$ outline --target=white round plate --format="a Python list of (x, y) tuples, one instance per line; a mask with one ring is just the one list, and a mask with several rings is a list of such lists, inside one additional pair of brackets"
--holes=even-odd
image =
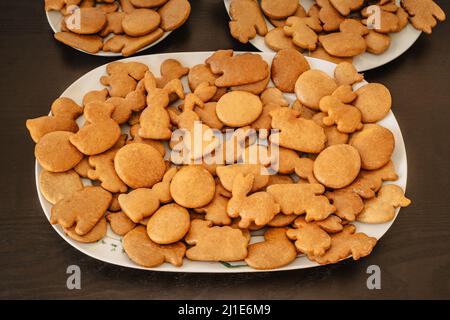
[[(353, 63), (359, 72), (361, 72), (377, 68), (392, 61), (400, 56), (410, 48), (414, 44), (421, 34), (421, 31), (417, 30), (409, 23), (401, 32), (389, 34), (391, 38), (391, 45), (387, 51), (380, 55), (376, 55), (369, 53), (364, 53), (353, 58)], [(275, 52), (265, 44), (264, 37), (257, 35), (255, 38), (248, 41), (259, 50), (263, 52)], [(302, 4), (306, 11), (316, 2), (312, 0), (300, 0), (299, 2)], [(231, 15), (229, 11), (231, 0), (224, 0), (224, 3), (229, 16)], [(273, 29), (274, 27), (266, 17), (265, 20), (269, 30)]]
[[(46, 15), (48, 22), (54, 33), (61, 32), (61, 22), (63, 18), (62, 14), (58, 11), (46, 11)], [(102, 50), (96, 53), (92, 53), (73, 47), (75, 49), (82, 52), (92, 55), (98, 56), (111, 57), (122, 56), (122, 54), (113, 52), (102, 51)], [(159, 39), (147, 46), (141, 49), (136, 52), (140, 52), (154, 46), (165, 39), (172, 31), (168, 31), (163, 34)], [(111, 33), (109, 36), (105, 37), (103, 41), (105, 41), (113, 36)]]
[[(106, 237), (102, 240), (92, 244), (85, 244), (74, 241), (67, 236), (59, 225), (52, 225), (64, 240), (80, 251), (92, 257), (109, 263), (132, 268), (161, 271), (184, 272), (225, 273), (250, 272), (259, 272), (248, 267), (242, 262), (226, 264), (211, 262), (198, 262), (185, 259), (182, 267), (175, 267), (167, 263), (155, 268), (143, 268), (132, 262), (122, 250), (121, 239), (109, 229)], [(401, 131), (393, 113), (391, 111), (386, 118), (379, 123), (391, 130), (395, 138), (395, 148), (392, 158), (394, 165), (399, 177), (394, 183), (400, 186), (405, 190), (407, 181), (407, 160), (405, 147)], [(185, 66), (189, 67), (203, 63), (213, 52), (189, 52), (184, 53), (175, 53), (148, 55), (119, 60), (126, 62), (133, 61), (145, 63), (156, 75), (162, 62), (167, 59), (171, 58), (179, 60)], [(106, 64), (87, 73), (76, 81), (62, 93), (61, 97), (68, 97), (80, 104), (85, 93), (92, 90), (99, 90), (104, 88), (98, 80), (106, 73)], [(386, 233), (394, 221), (374, 225), (355, 223), (357, 230), (379, 239)], [(335, 64), (322, 60), (307, 57), (312, 69), (320, 69), (332, 77), (334, 73)], [(318, 266), (318, 264), (309, 260), (304, 256), (300, 256), (289, 265), (274, 271), (308, 268)], [(35, 170), (37, 191), (41, 205), (47, 218), (50, 217), (51, 205), (40, 192), (38, 179), (41, 168), (36, 160)], [(275, 53), (259, 53), (269, 64), (272, 60)], [(252, 242), (262, 241), (261, 232), (255, 232)], [(288, 94), (284, 96), (291, 102), (295, 100), (295, 94)], [(355, 85), (355, 89), (363, 86), (366, 82)], [(183, 81), (185, 88), (189, 88), (185, 77)], [(273, 86), (272, 82), (269, 86)]]

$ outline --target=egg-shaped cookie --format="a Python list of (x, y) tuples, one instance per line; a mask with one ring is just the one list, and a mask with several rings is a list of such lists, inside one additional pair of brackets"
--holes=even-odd
[(390, 160), (395, 146), (395, 140), (392, 132), (388, 129), (377, 124), (365, 124), (362, 130), (352, 135), (349, 144), (356, 148), (360, 154), (361, 158), (361, 168), (368, 170), (375, 170), (380, 168), (387, 164)]
[(155, 11), (150, 9), (146, 9), (137, 9), (125, 14), (122, 23), (123, 30), (127, 35), (134, 36), (142, 36), (147, 34), (155, 30), (159, 25), (161, 20), (159, 14)]
[(324, 97), (332, 94), (338, 87), (335, 80), (329, 76), (324, 72), (319, 70), (313, 69), (314, 70), (309, 70), (301, 74), (298, 78), (295, 84), (295, 92), (298, 99), (301, 103), (307, 107), (317, 110), (319, 110), (319, 106), (320, 100)]
[(151, 240), (159, 244), (168, 244), (176, 242), (183, 238), (189, 230), (190, 224), (190, 216), (188, 210), (176, 204), (172, 203), (161, 207), (151, 216), (147, 224), (147, 232)]
[(54, 131), (43, 136), (38, 142), (35, 147), (35, 156), (39, 164), (46, 170), (52, 172), (65, 172), (75, 167), (82, 159), (83, 155), (75, 146), (70, 143), (70, 137), (74, 135), (74, 133), (63, 131)]
[(231, 91), (222, 96), (217, 103), (216, 108), (216, 114), (220, 121), (226, 125), (232, 127), (242, 127), (250, 124), (258, 118), (262, 112), (262, 103), (259, 97), (251, 93), (243, 91)]
[(96, 7), (90, 8), (81, 8), (70, 15), (64, 19), (67, 29), (77, 34), (87, 35), (88, 34), (94, 34), (102, 30), (106, 23), (106, 13), (102, 10)]
[(350, 184), (359, 174), (361, 166), (361, 161), (360, 156), (356, 148), (346, 144), (340, 144), (331, 146), (322, 151), (314, 161), (313, 170), (315, 178), (322, 184), (327, 187), (337, 189), (342, 188)]
[(117, 173), (120, 178), (124, 183), (133, 188), (150, 188), (157, 182), (161, 181), (166, 169), (166, 165), (160, 152), (159, 152), (153, 147), (149, 145), (141, 143), (133, 143), (131, 144), (127, 144), (118, 151), (114, 159), (114, 166)]
[(215, 182), (213, 176), (205, 169), (201, 166), (195, 165), (185, 166), (178, 171), (173, 178), (170, 185), (170, 193), (176, 203), (186, 208), (197, 208), (205, 206), (213, 199), (215, 192)]

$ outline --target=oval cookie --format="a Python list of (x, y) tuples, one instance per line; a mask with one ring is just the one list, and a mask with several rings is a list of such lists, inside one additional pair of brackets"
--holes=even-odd
[(114, 159), (115, 170), (122, 181), (129, 186), (133, 188), (140, 188), (145, 187), (149, 188), (161, 180), (166, 170), (166, 166), (161, 153), (151, 146), (143, 143), (134, 143), (123, 146), (117, 153)]
[(241, 127), (252, 123), (259, 117), (262, 111), (262, 103), (258, 96), (244, 91), (232, 91), (222, 96), (217, 103), (216, 108), (216, 113), (220, 121), (226, 125), (232, 127)]
[(190, 216), (188, 211), (184, 208), (176, 204), (169, 204), (160, 208), (152, 215), (147, 224), (147, 232), (151, 240), (159, 244), (168, 244), (176, 242), (182, 239), (188, 231), (190, 226)]
[(321, 99), (325, 96), (331, 95), (337, 88), (335, 80), (322, 71), (318, 70), (308, 70), (299, 76), (296, 82), (295, 87), (295, 92), (298, 99), (301, 103), (307, 107), (317, 110), (319, 110), (319, 103)]
[(159, 25), (161, 20), (159, 15), (156, 11), (148, 9), (136, 9), (129, 13), (124, 16), (122, 23), (123, 30), (127, 35), (134, 36), (142, 36), (147, 34), (155, 30)]
[(362, 119), (364, 123), (369, 123), (376, 122), (384, 118), (389, 112), (391, 108), (392, 104), (392, 99), (391, 95), (389, 91), (384, 85), (377, 83), (371, 83), (362, 87), (355, 91), (357, 98), (354, 103), (354, 106), (360, 110), (362, 115)]
[(299, 51), (295, 49), (283, 49), (278, 52), (275, 56), (273, 60), (271, 69), (272, 79), (274, 83), (277, 88), (284, 92), (293, 93), (295, 88), (295, 84), (300, 75), (306, 71), (310, 69), (309, 63)]

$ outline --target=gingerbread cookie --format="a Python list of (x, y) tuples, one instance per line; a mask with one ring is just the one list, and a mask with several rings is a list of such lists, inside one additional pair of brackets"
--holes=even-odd
[(153, 43), (158, 40), (163, 36), (164, 32), (162, 29), (158, 28), (151, 33), (138, 37), (131, 37), (127, 35), (116, 35), (104, 42), (103, 46), (103, 50), (107, 52), (111, 52), (120, 53), (125, 57), (131, 56), (143, 48)]
[[(77, 34), (84, 35), (93, 34), (97, 33), (102, 30), (106, 23), (106, 13), (102, 10), (98, 8), (95, 7), (91, 8), (81, 8), (77, 10), (71, 15), (65, 18), (65, 24), (69, 30)], [(78, 20), (75, 22), (74, 20)]]
[(285, 92), (293, 93), (295, 88), (295, 84), (299, 76), (310, 69), (309, 63), (307, 61), (301, 53), (294, 49), (285, 49), (278, 52), (273, 59), (271, 69), (272, 79), (276, 87), (282, 91)]
[(297, 0), (261, 0), (261, 8), (266, 16), (272, 19), (281, 19), (289, 17), (295, 13), (299, 5)]
[(361, 166), (361, 158), (356, 148), (343, 144), (341, 145), (334, 145), (327, 148), (318, 155), (314, 162), (314, 174), (317, 180), (324, 185), (331, 188), (338, 189), (345, 187), (352, 183), (359, 174)]
[(322, 31), (320, 20), (312, 17), (299, 18), (299, 17), (292, 16), (287, 19), (284, 27), (284, 31), (287, 36), (291, 37), (294, 44), (299, 47), (304, 49), (311, 50), (315, 50), (317, 46), (318, 38), (316, 33)]
[(83, 185), (80, 178), (76, 172), (72, 170), (67, 171), (59, 173), (55, 173), (44, 170), (43, 169), (39, 175), (39, 188), (46, 200), (53, 204), (54, 204), (63, 199), (71, 196), (74, 192), (82, 189)]
[(96, 224), (90, 231), (83, 235), (76, 234), (75, 227), (67, 228), (63, 228), (64, 232), (72, 239), (79, 242), (84, 243), (91, 243), (96, 242), (100, 240), (106, 235), (107, 229), (107, 223), (105, 218), (101, 218)]
[(360, 214), (364, 207), (364, 204), (360, 196), (353, 192), (350, 192), (346, 190), (334, 190), (336, 191), (326, 193), (327, 198), (329, 199), (336, 208), (335, 215), (345, 220), (350, 222), (355, 221), (356, 217)]
[(248, 239), (240, 229), (236, 229), (229, 226), (220, 227), (218, 226), (212, 226), (212, 222), (196, 219), (191, 222), (191, 227), (184, 240), (190, 245), (193, 245), (186, 251), (186, 257), (191, 260), (206, 261), (239, 261), (247, 257), (247, 251)]
[(110, 212), (105, 216), (107, 220), (110, 224), (112, 231), (116, 234), (120, 236), (123, 236), (133, 229), (135, 228), (136, 224), (130, 219), (128, 217), (124, 212), (120, 211), (118, 212)]
[(323, 119), (324, 125), (329, 126), (336, 124), (338, 131), (344, 133), (352, 133), (362, 128), (363, 126), (361, 119), (361, 112), (357, 108), (347, 104), (343, 103), (339, 99), (334, 96), (327, 96), (322, 98), (320, 102), (320, 110), (328, 114)]
[(261, 270), (268, 270), (282, 267), (292, 262), (296, 258), (297, 254), (295, 247), (289, 240), (286, 235), (286, 229), (282, 228), (269, 228), (264, 235), (265, 241), (249, 245), (248, 250), (248, 255), (245, 261), (247, 264), (253, 268)]
[(370, 30), (368, 34), (365, 37), (365, 39), (367, 47), (367, 52), (378, 55), (383, 53), (390, 47), (391, 41), (390, 36), (387, 34), (382, 34), (377, 32), (373, 30)]
[(145, 35), (155, 30), (159, 26), (161, 19), (159, 15), (156, 11), (149, 9), (136, 9), (129, 13), (126, 13), (122, 21), (122, 26), (123, 30), (127, 35), (136, 37)]
[(170, 244), (178, 241), (182, 239), (188, 231), (190, 227), (190, 216), (188, 211), (184, 208), (176, 204), (167, 204), (167, 205), (160, 207), (150, 218), (147, 224), (147, 233), (151, 240), (159, 244)]
[(340, 12), (340, 14), (344, 16), (348, 16), (351, 12), (360, 8), (361, 8), (364, 3), (364, 0), (330, 0), (330, 1), (334, 8)]
[(266, 45), (273, 50), (278, 52), (279, 51), (285, 49), (293, 49), (300, 50), (300, 48), (297, 48), (290, 37), (289, 37), (285, 35), (283, 27), (276, 27), (268, 32), (265, 37), (264, 40)]
[(344, 20), (344, 18), (335, 8), (330, 2), (330, 0), (316, 0), (317, 4), (320, 8), (319, 14), (319, 18), (323, 24), (323, 29), (328, 32), (338, 30), (341, 24)]
[(371, 123), (376, 122), (384, 118), (389, 112), (391, 108), (392, 104), (392, 99), (391, 95), (389, 91), (384, 85), (377, 83), (371, 83), (362, 87), (355, 91), (357, 98), (354, 103), (354, 106), (360, 110), (362, 115), (362, 119), (364, 123)]
[(191, 6), (188, 0), (170, 0), (165, 4), (160, 8), (159, 8), (158, 12), (161, 18), (161, 23), (160, 27), (165, 31), (171, 31), (178, 28), (186, 22), (190, 14), (191, 10)]
[(232, 20), (229, 24), (231, 35), (236, 39), (243, 43), (247, 43), (249, 39), (253, 39), (258, 34), (262, 36), (266, 35), (268, 30), (260, 9), (258, 3), (252, 0), (233, 0), (230, 4), (230, 15)]
[(81, 35), (65, 31), (60, 32), (56, 32), (53, 37), (60, 42), (72, 47), (94, 54), (100, 51), (103, 47), (102, 38), (96, 35)]
[(353, 64), (352, 64), (348, 62), (340, 62), (336, 67), (334, 72), (334, 76), (336, 81), (339, 86), (346, 85), (352, 85), (359, 82), (363, 81), (364, 79), (363, 75), (359, 74)]
[(76, 147), (71, 144), (70, 140), (74, 135), (73, 133), (65, 131), (55, 131), (46, 134), (39, 140), (35, 147), (35, 156), (39, 164), (46, 170), (52, 172), (65, 172), (75, 167), (82, 159), (83, 155)]
[(124, 250), (130, 259), (139, 265), (149, 268), (158, 266), (166, 262), (173, 264), (175, 266), (181, 266), (183, 262), (183, 258), (186, 251), (186, 246), (181, 242), (168, 245), (159, 245), (153, 242), (148, 236), (144, 226), (138, 226), (130, 231), (124, 236), (122, 241)]
[(365, 52), (366, 50), (366, 43), (364, 39), (360, 34), (351, 32), (338, 32), (325, 35), (319, 36), (319, 41), (323, 47), (330, 55), (345, 58), (357, 56)]
[(404, 192), (399, 186), (393, 185), (383, 185), (379, 191), (376, 197), (366, 201), (364, 205), (364, 208), (360, 214), (358, 215), (357, 220), (361, 222), (375, 224), (388, 222), (394, 219), (395, 215), (395, 209), (398, 207), (406, 207), (410, 205), (411, 201), (404, 196)]
[(242, 127), (252, 123), (259, 117), (262, 111), (262, 104), (258, 96), (252, 94), (244, 91), (232, 91), (222, 96), (217, 103), (216, 108), (216, 114), (220, 121), (224, 124), (231, 127)]
[(309, 70), (300, 75), (295, 85), (295, 92), (298, 99), (301, 103), (307, 107), (312, 109), (319, 110), (319, 104), (321, 99), (326, 96), (330, 95), (337, 89), (337, 85), (334, 79), (330, 77), (322, 71), (318, 70)]

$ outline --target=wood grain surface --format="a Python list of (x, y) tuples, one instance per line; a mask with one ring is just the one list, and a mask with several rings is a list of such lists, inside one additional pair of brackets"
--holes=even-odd
[[(1, 144), (0, 209), (0, 299), (36, 299), (40, 298), (67, 299), (81, 298), (172, 299), (337, 299), (398, 299), (402, 298), (449, 299), (450, 295), (450, 159), (449, 139), (450, 135), (450, 21), (440, 24), (433, 32), (433, 36), (422, 35), (410, 50), (394, 62), (365, 74), (368, 82), (381, 82), (389, 87), (394, 99), (393, 110), (401, 127), (406, 145), (409, 166), (407, 194), (414, 202), (410, 207), (402, 210), (400, 216), (369, 257), (356, 262), (346, 261), (336, 265), (304, 270), (270, 273), (221, 275), (147, 272), (123, 268), (100, 262), (77, 251), (59, 237), (47, 221), (40, 206), (35, 188), (33, 144), (25, 127), (25, 120), (48, 113), (52, 101), (75, 80), (92, 69), (114, 59), (87, 55), (56, 42), (46, 19), (42, 1), (16, 0), (0, 2), (1, 28), (0, 39), (1, 65), (0, 86)], [(189, 21), (161, 43), (141, 54), (188, 51), (202, 51), (228, 48), (256, 51), (251, 45), (241, 45), (229, 35), (227, 15), (222, 0), (192, 0), (192, 12)], [(80, 265), (82, 290), (67, 290), (66, 285), (66, 268), (73, 264)], [(382, 290), (367, 290), (367, 266), (380, 265), (382, 276)], [(450, 14), (450, 1), (440, 0), (440, 5)]]

